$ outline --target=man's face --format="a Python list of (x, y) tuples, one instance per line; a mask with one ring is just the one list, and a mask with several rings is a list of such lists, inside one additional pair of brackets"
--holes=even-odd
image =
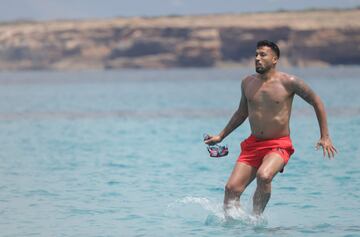
[(260, 74), (264, 74), (265, 73), (275, 66), (277, 62), (277, 58), (275, 54), (271, 48), (266, 46), (263, 46), (256, 49), (255, 64), (256, 72)]

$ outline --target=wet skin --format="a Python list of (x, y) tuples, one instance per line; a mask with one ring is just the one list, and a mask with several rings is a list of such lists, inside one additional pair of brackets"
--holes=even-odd
[[(255, 66), (257, 74), (248, 76), (242, 80), (240, 105), (224, 129), (217, 136), (209, 136), (205, 143), (211, 145), (220, 142), (248, 118), (249, 120), (252, 135), (261, 139), (274, 139), (290, 135), (289, 123), (293, 99), (296, 94), (313, 106), (318, 120), (320, 131), (320, 138), (316, 147), (322, 147), (324, 156), (327, 154), (329, 158), (333, 158), (337, 150), (333, 145), (328, 130), (326, 114), (324, 106), (321, 100), (304, 81), (296, 77), (276, 70), (277, 58), (274, 51), (270, 47), (264, 46), (256, 49)], [(252, 167), (246, 164), (239, 162), (236, 163), (225, 187), (224, 205), (225, 211), (232, 207), (239, 207), (240, 196), (247, 186), (257, 177), (257, 187), (253, 199), (253, 208), (254, 214), (259, 215), (263, 212), (271, 195), (271, 181), (276, 175), (285, 165), (281, 157), (276, 153), (269, 152), (263, 159), (263, 162), (259, 168)]]

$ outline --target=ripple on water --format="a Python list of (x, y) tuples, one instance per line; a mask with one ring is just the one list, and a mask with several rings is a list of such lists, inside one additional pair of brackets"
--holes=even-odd
[(55, 197), (59, 196), (59, 194), (53, 193), (46, 190), (40, 189), (36, 189), (38, 190), (33, 190), (29, 191), (24, 195), (27, 197), (37, 196), (50, 197)]
[(106, 166), (112, 168), (120, 169), (124, 169), (131, 168), (131, 166), (127, 164), (117, 163), (114, 162), (110, 162), (105, 165)]

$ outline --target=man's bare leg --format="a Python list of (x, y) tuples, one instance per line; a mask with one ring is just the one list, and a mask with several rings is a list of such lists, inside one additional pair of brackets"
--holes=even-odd
[(261, 215), (263, 212), (270, 198), (271, 194), (271, 181), (279, 171), (283, 168), (285, 164), (283, 160), (278, 153), (273, 152), (268, 154), (264, 157), (262, 165), (259, 168), (256, 174), (257, 180), (257, 187), (253, 197), (253, 211), (255, 215)]
[(224, 209), (225, 211), (232, 207), (240, 207), (240, 197), (243, 192), (248, 185), (249, 184), (253, 181), (256, 176), (256, 173), (257, 169), (246, 164), (237, 161), (225, 187), (224, 204)]

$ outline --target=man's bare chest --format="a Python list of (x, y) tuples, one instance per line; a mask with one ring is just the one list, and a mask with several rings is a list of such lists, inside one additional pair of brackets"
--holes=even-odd
[(249, 106), (250, 105), (257, 106), (273, 106), (280, 105), (287, 102), (290, 98), (290, 94), (282, 84), (277, 82), (273, 82), (269, 83), (253, 83), (249, 85), (249, 86), (245, 88), (245, 95), (248, 101)]

